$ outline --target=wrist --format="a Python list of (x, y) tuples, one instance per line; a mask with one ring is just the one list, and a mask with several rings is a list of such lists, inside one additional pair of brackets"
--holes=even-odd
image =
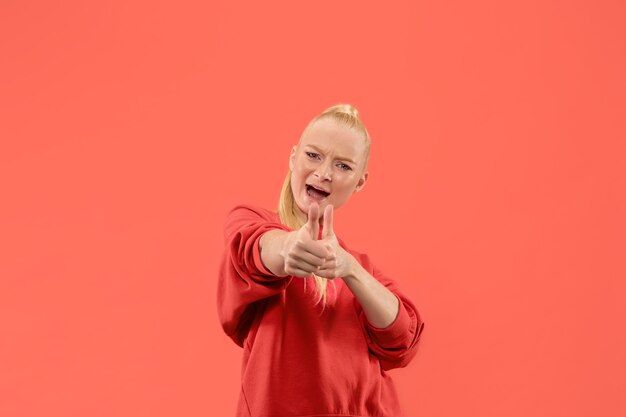
[(293, 232), (286, 232), (283, 237), (280, 241), (279, 253), (283, 261), (287, 258), (287, 254), (292, 245), (292, 242), (295, 237), (296, 231), (291, 231)]
[(266, 232), (261, 237), (259, 241), (260, 257), (262, 262), (266, 269), (276, 276), (282, 277), (288, 275), (285, 271), (284, 265), (286, 252), (283, 250), (286, 247), (285, 242), (287, 240), (289, 232), (283, 230), (275, 229)]
[(360, 272), (363, 268), (361, 265), (352, 255), (348, 254), (349, 258), (348, 257), (349, 261), (348, 271), (345, 277), (342, 278), (347, 281), (358, 281), (358, 277), (361, 276)]

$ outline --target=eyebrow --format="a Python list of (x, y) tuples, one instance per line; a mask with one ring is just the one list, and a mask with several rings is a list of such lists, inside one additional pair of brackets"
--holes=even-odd
[[(352, 164), (356, 165), (356, 162), (348, 158), (342, 157), (337, 157), (337, 159), (352, 163)], [(307, 146), (316, 150), (321, 153), (327, 153), (313, 145), (308, 144), (304, 146)]]

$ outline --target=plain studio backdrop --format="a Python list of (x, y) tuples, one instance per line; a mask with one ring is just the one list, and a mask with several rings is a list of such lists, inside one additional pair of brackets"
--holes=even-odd
[(204, 1), (6, 1), (0, 7), (0, 416), (233, 416), (240, 389), (241, 350), (220, 330), (216, 308), (217, 270), (224, 246), (222, 228), (226, 212), (241, 202), (275, 209), (290, 152), (309, 120), (327, 107), (341, 102), (356, 105), (373, 139), (369, 183), (334, 215), (337, 234), (356, 250), (365, 251), (414, 300), (426, 323), (419, 354), (408, 367), (391, 371), (407, 417), (482, 416), (626, 416), (626, 3), (622, 1), (347, 1), (208, 2)]

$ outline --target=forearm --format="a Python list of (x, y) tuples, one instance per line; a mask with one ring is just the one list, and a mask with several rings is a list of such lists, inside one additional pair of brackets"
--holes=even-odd
[(361, 305), (370, 324), (375, 327), (380, 328), (386, 328), (394, 321), (398, 314), (400, 306), (397, 297), (381, 283), (372, 276), (354, 259), (350, 274), (343, 278), (346, 283)]
[(262, 235), (259, 242), (261, 259), (266, 268), (276, 276), (288, 276), (284, 269), (284, 258), (282, 254), (285, 243), (293, 232), (288, 232), (276, 229), (267, 232)]

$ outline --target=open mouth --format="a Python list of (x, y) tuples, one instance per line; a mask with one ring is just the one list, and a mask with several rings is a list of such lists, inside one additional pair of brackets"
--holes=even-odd
[(306, 184), (306, 191), (308, 196), (316, 200), (322, 200), (330, 195), (330, 193), (316, 188), (310, 185)]

